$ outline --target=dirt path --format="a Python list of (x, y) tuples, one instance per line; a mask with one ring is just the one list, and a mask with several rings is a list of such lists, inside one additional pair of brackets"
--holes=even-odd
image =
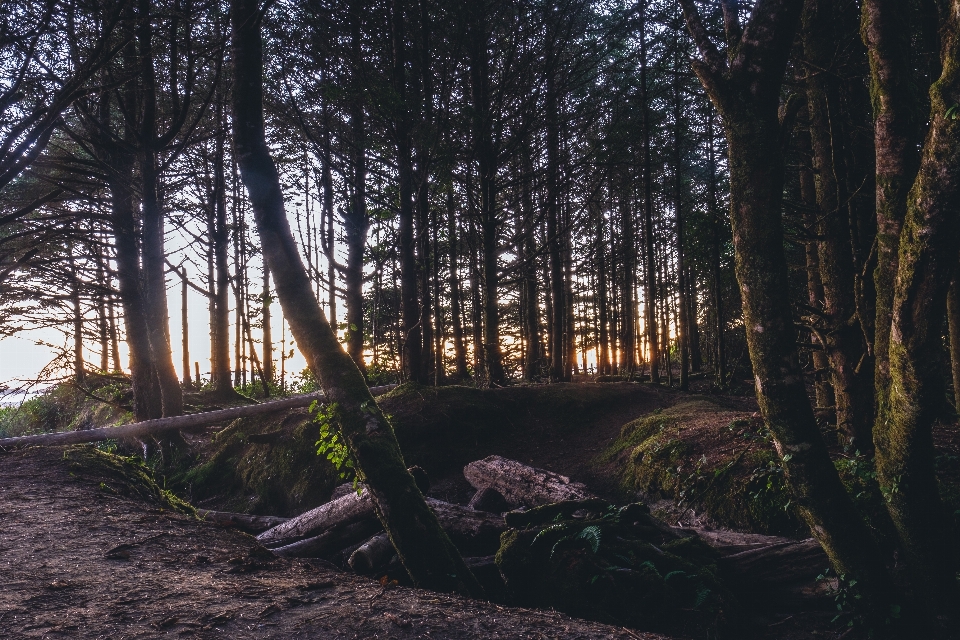
[(0, 455), (0, 638), (142, 638), (165, 637), (230, 638), (493, 638), (540, 639), (606, 638), (655, 640), (661, 637), (573, 619), (556, 613), (509, 608), (403, 587), (385, 588), (368, 580), (307, 563), (273, 558), (256, 546), (252, 538), (118, 495), (71, 473), (60, 449), (34, 449)]

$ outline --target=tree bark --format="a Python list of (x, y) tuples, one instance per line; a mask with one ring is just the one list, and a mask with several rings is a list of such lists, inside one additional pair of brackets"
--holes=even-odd
[(232, 383), (230, 355), (229, 306), (229, 231), (227, 223), (226, 201), (225, 152), (226, 123), (223, 114), (223, 97), (218, 93), (215, 106), (215, 117), (218, 129), (215, 135), (213, 166), (213, 212), (210, 239), (213, 256), (214, 278), (209, 285), (212, 298), (211, 312), (211, 384), (217, 397), (229, 399), (237, 396)]
[[(673, 82), (674, 156), (674, 189), (673, 200), (676, 228), (677, 285), (678, 289), (677, 339), (680, 358), (679, 390), (685, 391), (689, 389), (690, 349), (690, 311), (687, 295), (686, 267), (684, 263), (683, 175), (682, 170), (682, 134), (681, 130), (683, 106), (680, 88), (679, 60)], [(679, 43), (675, 42), (677, 57), (680, 53)]]
[(951, 367), (955, 411), (960, 412), (960, 284), (955, 274), (948, 291), (947, 302), (947, 309)]
[(890, 380), (889, 357), (895, 279), (898, 267), (899, 240), (907, 205), (907, 195), (914, 181), (919, 164), (920, 129), (918, 96), (915, 88), (911, 63), (910, 12), (907, 3), (878, 0), (863, 0), (861, 34), (867, 48), (874, 113), (874, 138), (876, 161), (877, 264), (873, 274), (876, 291), (876, 318), (874, 334), (876, 418), (878, 423), (885, 419)]
[(413, 188), (413, 175), (409, 118), (407, 99), (406, 61), (405, 0), (391, 0), (391, 37), (393, 56), (393, 87), (398, 103), (394, 124), (397, 148), (397, 164), (399, 199), (399, 248), (401, 283), (401, 308), (402, 356), (404, 379), (425, 384), (422, 372), (422, 336), (414, 233)]
[(368, 485), (379, 516), (411, 578), (418, 587), (478, 596), (483, 592), (420, 493), (403, 460), (392, 426), (378, 407), (355, 363), (339, 344), (313, 293), (286, 218), (278, 173), (266, 142), (263, 109), (263, 70), (260, 3), (255, 0), (231, 0), (233, 81), (233, 107), (234, 139), (242, 178), (249, 194), (265, 258), (276, 277), (277, 295), (298, 345), (329, 400), (335, 404), (334, 418), (354, 460), (362, 480)]
[(142, 110), (140, 136), (140, 161), (142, 229), (141, 242), (145, 315), (156, 374), (161, 393), (163, 417), (171, 417), (183, 414), (183, 394), (173, 361), (170, 343), (169, 318), (166, 294), (166, 256), (164, 246), (164, 224), (158, 189), (160, 179), (155, 148), (157, 135), (156, 114), (156, 86), (154, 68), (150, 4), (147, 0), (140, 0), (137, 33), (140, 61), (140, 78), (142, 98)]
[(798, 358), (783, 244), (782, 209), (783, 180), (782, 129), (778, 113), (780, 87), (804, 0), (758, 0), (741, 35), (738, 21), (735, 42), (728, 43), (729, 59), (721, 54), (709, 39), (693, 0), (681, 0), (689, 30), (703, 58), (693, 61), (694, 70), (723, 117), (729, 152), (731, 213), (737, 276), (743, 301), (744, 322), (760, 408), (782, 462), (787, 484), (802, 516), (839, 573), (859, 580), (865, 602), (875, 613), (883, 605), (884, 569), (877, 546), (839, 479), (813, 415)]
[(710, 170), (709, 193), (709, 202), (712, 233), (711, 258), (712, 290), (715, 318), (715, 339), (714, 360), (715, 383), (720, 390), (726, 388), (727, 383), (725, 330), (726, 322), (724, 313), (721, 252), (722, 221), (717, 192), (717, 168), (714, 126), (714, 108), (711, 103), (708, 107), (709, 164)]
[(935, 469), (932, 428), (938, 417), (945, 389), (941, 373), (943, 322), (947, 292), (957, 264), (957, 244), (960, 234), (960, 120), (948, 111), (960, 102), (960, 0), (951, 0), (942, 15), (941, 44), (942, 75), (930, 88), (931, 109), (930, 122), (917, 176), (907, 200), (906, 216), (900, 235), (889, 352), (890, 381), (887, 411), (875, 428), (877, 476), (903, 547), (917, 604), (931, 612), (944, 613), (954, 612), (958, 593), (956, 580), (957, 554), (951, 535), (950, 518), (941, 499)]
[(644, 199), (643, 228), (644, 254), (646, 269), (644, 287), (645, 309), (645, 325), (647, 337), (648, 359), (651, 372), (651, 383), (660, 384), (660, 342), (658, 332), (657, 305), (658, 288), (656, 282), (656, 261), (654, 249), (652, 168), (651, 149), (650, 111), (647, 84), (647, 67), (646, 14), (648, 2), (644, 1), (640, 8), (640, 94), (643, 137), (643, 187)]
[[(801, 132), (799, 146), (804, 153), (799, 178), (801, 200), (804, 207), (803, 216), (803, 224), (808, 238), (805, 244), (805, 263), (807, 278), (807, 297), (810, 307), (817, 311), (823, 308), (823, 288), (820, 272), (820, 263), (817, 234), (819, 211), (817, 200), (816, 185), (809, 139)], [(822, 344), (818, 336), (811, 336), (812, 352), (812, 360), (816, 406), (820, 408), (828, 408), (834, 406), (834, 398), (829, 375), (829, 361), (826, 354), (826, 345)]]
[(838, 427), (856, 448), (866, 451), (872, 447), (871, 431), (873, 406), (872, 383), (865, 340), (857, 315), (855, 291), (856, 266), (853, 260), (844, 156), (847, 143), (843, 130), (838, 82), (834, 70), (836, 63), (834, 24), (837, 17), (833, 0), (806, 0), (803, 17), (804, 54), (809, 64), (805, 78), (812, 150), (817, 177), (816, 186), (819, 211), (817, 228), (820, 272), (824, 296), (823, 319), (826, 324), (821, 333), (826, 339), (825, 350), (830, 363)]
[(447, 192), (447, 221), (449, 252), (449, 279), (451, 310), (451, 319), (454, 347), (455, 374), (458, 381), (463, 382), (469, 378), (466, 349), (464, 338), (461, 282), (458, 264), (461, 244), (459, 237), (453, 189), (451, 184)]

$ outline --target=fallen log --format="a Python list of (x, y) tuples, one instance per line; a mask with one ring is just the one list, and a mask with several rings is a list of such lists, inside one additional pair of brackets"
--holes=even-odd
[[(324, 553), (331, 553), (358, 542), (375, 532), (361, 527), (350, 529), (354, 524), (367, 523), (380, 527), (369, 494), (365, 491), (359, 496), (355, 493), (344, 496), (281, 524), (257, 536), (258, 541), (277, 553), (282, 550), (282, 555), (301, 557), (315, 557)], [(426, 497), (426, 502), (435, 513), (442, 527), (460, 551), (469, 554), (487, 554), (495, 552), (499, 545), (500, 534), (507, 528), (501, 516)], [(344, 532), (348, 530), (354, 532), (352, 538)], [(333, 540), (338, 541), (339, 546), (334, 546)]]
[(359, 573), (368, 574), (378, 568), (387, 564), (396, 552), (392, 543), (386, 533), (381, 533), (372, 537), (355, 550), (350, 556), (347, 562), (350, 568)]
[(309, 537), (314, 537), (325, 532), (364, 520), (375, 519), (374, 505), (369, 492), (363, 489), (360, 494), (352, 492), (293, 518), (266, 531), (257, 536), (257, 540), (266, 546), (284, 546)]
[(248, 533), (257, 534), (277, 526), (289, 520), (288, 518), (272, 516), (262, 516), (198, 509), (197, 514), (202, 520), (214, 523), (219, 526), (236, 528)]
[[(138, 439), (156, 435), (171, 430), (188, 430), (209, 427), (228, 420), (270, 413), (276, 411), (310, 406), (314, 401), (321, 402), (325, 399), (322, 391), (265, 403), (173, 417), (150, 420), (112, 427), (107, 427), (78, 431), (32, 435), (0, 439), (0, 448), (27, 446), (50, 446), (88, 443), (111, 439), (134, 438)], [(386, 385), (369, 389), (373, 395), (379, 395), (392, 389), (397, 385)]]
[(463, 474), (473, 487), (478, 490), (489, 488), (496, 489), (509, 503), (533, 507), (553, 503), (574, 500), (583, 500), (596, 497), (582, 483), (572, 482), (568, 477), (549, 471), (528, 466), (516, 461), (493, 455), (467, 464)]
[(319, 535), (311, 537), (286, 545), (270, 549), (273, 554), (283, 557), (313, 558), (326, 556), (382, 530), (381, 524), (376, 520), (367, 519), (331, 529)]
[(500, 534), (508, 528), (502, 515), (485, 512), (431, 498), (426, 498), (427, 503), (437, 516), (441, 526), (461, 553), (465, 555), (486, 555), (495, 553), (499, 546)]

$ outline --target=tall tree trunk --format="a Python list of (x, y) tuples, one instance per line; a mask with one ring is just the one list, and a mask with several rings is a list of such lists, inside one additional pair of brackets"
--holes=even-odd
[(391, 37), (393, 56), (393, 87), (398, 103), (394, 125), (397, 148), (397, 164), (399, 195), (399, 245), (401, 284), (401, 321), (404, 379), (425, 384), (421, 360), (422, 350), (422, 330), (420, 322), (420, 311), (414, 231), (413, 190), (413, 175), (408, 107), (406, 103), (406, 57), (405, 0), (391, 0)]
[(70, 296), (73, 318), (73, 350), (74, 382), (81, 383), (85, 377), (85, 368), (83, 354), (83, 312), (81, 304), (80, 283), (79, 274), (75, 264), (73, 253), (73, 247), (68, 247), (70, 272)]
[(140, 160), (142, 231), (142, 255), (145, 309), (151, 350), (161, 392), (163, 417), (171, 417), (183, 414), (183, 394), (173, 361), (170, 343), (169, 318), (166, 294), (164, 234), (164, 222), (158, 189), (160, 180), (155, 147), (157, 134), (156, 115), (156, 86), (154, 70), (150, 5), (149, 0), (140, 0), (137, 34), (141, 67), (139, 80), (141, 84), (142, 108), (140, 139)]
[(226, 399), (236, 398), (231, 375), (229, 309), (229, 230), (227, 222), (226, 197), (225, 152), (226, 123), (223, 112), (223, 97), (217, 93), (214, 116), (219, 126), (215, 136), (213, 164), (213, 232), (210, 237), (214, 267), (214, 279), (209, 283), (213, 300), (212, 308), (214, 312), (211, 324), (211, 384), (218, 397)]
[[(124, 126), (123, 143), (117, 143), (110, 134), (112, 116), (110, 95), (106, 91), (100, 95), (100, 127), (97, 132), (107, 160), (107, 186), (110, 196), (110, 224), (114, 240), (118, 294), (122, 308), (131, 375), (135, 420), (140, 421), (162, 417), (162, 401), (151, 350), (141, 283), (142, 278), (133, 186), (134, 182), (134, 158), (128, 150), (136, 136), (128, 125)], [(125, 49), (123, 56), (125, 65), (131, 64), (135, 56), (131, 42)], [(135, 99), (133, 83), (129, 81), (124, 89), (124, 97), (129, 103)], [(115, 364), (118, 370), (122, 369), (117, 357)]]
[[(673, 151), (674, 157), (674, 211), (676, 218), (676, 250), (678, 295), (677, 336), (680, 364), (679, 389), (685, 391), (689, 389), (690, 349), (690, 335), (689, 324), (690, 312), (687, 294), (686, 267), (684, 263), (683, 179), (682, 170), (682, 141), (681, 122), (683, 107), (680, 86), (679, 62), (673, 79), (673, 107), (674, 129)], [(678, 56), (680, 52), (678, 42), (676, 42)]]
[(754, 6), (745, 30), (736, 16), (726, 12), (726, 33), (732, 52), (728, 61), (709, 39), (693, 0), (681, 0), (690, 33), (699, 47), (702, 59), (693, 61), (694, 70), (723, 118), (729, 152), (731, 215), (737, 275), (743, 301), (744, 324), (760, 408), (782, 462), (786, 481), (801, 515), (826, 552), (837, 572), (859, 581), (864, 602), (876, 614), (884, 603), (884, 566), (870, 531), (855, 509), (830, 458), (807, 395), (798, 356), (783, 243), (782, 209), (783, 181), (782, 127), (778, 115), (780, 87), (804, 0), (759, 0)]
[(562, 228), (559, 201), (559, 164), (560, 160), (559, 119), (559, 107), (558, 90), (556, 86), (557, 61), (553, 48), (554, 44), (551, 40), (547, 45), (547, 80), (545, 109), (547, 145), (546, 190), (546, 205), (547, 241), (549, 245), (549, 260), (551, 296), (550, 333), (550, 377), (553, 382), (565, 380), (564, 345), (564, 322), (566, 316), (563, 265), (563, 236), (566, 231)]
[(482, 591), (418, 489), (402, 458), (392, 426), (377, 406), (357, 366), (340, 345), (312, 291), (285, 214), (279, 176), (265, 139), (262, 80), (261, 6), (254, 0), (231, 0), (232, 58), (234, 69), (233, 116), (235, 145), (243, 181), (249, 194), (265, 258), (275, 275), (278, 299), (300, 349), (334, 409), (336, 423), (375, 502), (379, 516), (403, 564), (416, 586), (480, 597)]
[[(807, 277), (807, 297), (810, 306), (818, 312), (823, 308), (824, 293), (821, 278), (818, 246), (819, 242), (817, 233), (818, 227), (819, 209), (817, 201), (816, 185), (809, 141), (801, 132), (799, 145), (804, 154), (803, 163), (800, 170), (799, 180), (801, 201), (804, 207), (803, 214), (803, 222), (808, 238), (805, 244), (805, 262)], [(817, 407), (825, 408), (834, 407), (834, 396), (829, 374), (829, 362), (826, 352), (826, 345), (822, 344), (817, 335), (811, 335), (811, 342), (813, 346), (811, 361), (814, 371), (814, 385)]]
[[(271, 306), (273, 302), (270, 286), (271, 273), (269, 267), (269, 261), (266, 255), (266, 251), (263, 251), (262, 279), (262, 292), (261, 296), (262, 306), (261, 324), (262, 328), (262, 344), (263, 354), (262, 365), (264, 381), (264, 397), (269, 397), (271, 392), (270, 387), (274, 384), (275, 376), (272, 333), (272, 313)], [(241, 166), (241, 180), (243, 170)]]
[[(345, 276), (346, 298), (346, 319), (348, 331), (347, 351), (366, 378), (366, 368), (363, 355), (364, 341), (363, 282), (364, 257), (369, 221), (366, 206), (366, 180), (367, 176), (365, 115), (359, 97), (355, 97), (351, 103), (352, 165), (352, 201), (344, 216), (344, 226), (348, 252)], [(351, 16), (354, 55), (359, 58), (360, 38), (359, 16)], [(329, 130), (324, 133), (325, 153), (329, 153)]]
[(712, 232), (711, 255), (712, 290), (716, 327), (714, 360), (715, 384), (722, 389), (727, 385), (725, 329), (726, 323), (724, 312), (721, 255), (722, 231), (722, 222), (717, 191), (717, 167), (714, 125), (714, 108), (711, 103), (708, 108), (709, 165), (710, 169), (709, 190), (709, 203)]
[(874, 112), (874, 140), (876, 152), (876, 169), (877, 263), (874, 273), (876, 293), (876, 317), (874, 338), (876, 417), (878, 424), (886, 418), (890, 379), (889, 356), (893, 306), (894, 282), (898, 267), (899, 240), (907, 205), (907, 196), (918, 170), (920, 141), (919, 105), (911, 63), (910, 11), (908, 3), (879, 0), (863, 0), (861, 33), (868, 52)]
[(522, 158), (523, 163), (521, 181), (522, 237), (520, 241), (523, 257), (522, 278), (523, 296), (525, 303), (523, 309), (523, 320), (525, 333), (527, 337), (527, 346), (524, 356), (523, 377), (525, 381), (534, 381), (541, 376), (542, 346), (539, 310), (540, 295), (538, 281), (535, 238), (536, 224), (531, 180), (533, 174), (529, 148), (524, 146)]
[(960, 0), (950, 0), (942, 14), (941, 45), (942, 76), (930, 87), (930, 123), (916, 180), (908, 196), (906, 214), (900, 236), (898, 263), (894, 287), (892, 324), (889, 350), (890, 382), (887, 412), (877, 424), (875, 436), (878, 479), (903, 547), (917, 604), (932, 613), (955, 613), (958, 594), (956, 578), (957, 554), (949, 517), (940, 496), (935, 470), (932, 426), (937, 419), (945, 390), (941, 369), (935, 365), (942, 360), (943, 317), (948, 288), (957, 265), (957, 243), (960, 237), (960, 120), (955, 114), (960, 98)]
[(457, 220), (452, 183), (447, 192), (447, 215), (449, 254), (449, 278), (451, 309), (451, 319), (454, 347), (454, 359), (456, 379), (460, 382), (467, 380), (469, 376), (463, 325), (463, 315), (461, 300), (462, 294), (458, 263), (461, 245), (457, 228)]
[[(181, 336), (182, 358), (181, 363), (183, 386), (188, 389), (193, 386), (193, 382), (191, 374), (189, 346), (189, 319), (188, 296), (188, 281), (185, 268), (177, 273), (181, 279)], [(200, 381), (196, 380), (199, 386)]]
[(660, 363), (657, 309), (656, 262), (654, 248), (653, 201), (651, 143), (652, 138), (647, 80), (648, 57), (646, 35), (646, 14), (648, 2), (644, 0), (640, 7), (640, 107), (642, 111), (643, 159), (642, 163), (644, 208), (643, 217), (643, 228), (644, 253), (646, 265), (644, 298), (646, 312), (645, 321), (648, 350), (648, 359), (651, 371), (651, 383), (660, 384)]
[(688, 345), (690, 353), (690, 367), (692, 373), (701, 373), (703, 366), (703, 358), (701, 344), (701, 333), (698, 320), (699, 316), (699, 299), (696, 275), (694, 270), (691, 266), (687, 272), (686, 280), (687, 284), (688, 314), (687, 326), (689, 330)]
[(482, 280), (482, 310), (484, 363), (486, 384), (501, 386), (505, 381), (500, 344), (499, 325), (499, 268), (498, 264), (499, 246), (498, 238), (499, 226), (496, 197), (497, 193), (496, 177), (497, 161), (492, 129), (493, 117), (490, 94), (489, 37), (484, 9), (478, 8), (471, 27), (470, 44), (470, 86), (473, 111), (473, 144), (478, 172), (480, 237)]
[(805, 79), (813, 156), (818, 179), (816, 183), (819, 211), (817, 228), (820, 272), (824, 295), (824, 330), (826, 354), (830, 362), (838, 427), (858, 449), (866, 450), (872, 447), (871, 435), (873, 404), (871, 367), (864, 366), (869, 357), (866, 351), (866, 342), (858, 316), (855, 289), (857, 267), (853, 260), (854, 248), (851, 243), (846, 168), (844, 159), (847, 143), (842, 121), (838, 81), (835, 77), (836, 44), (833, 24), (836, 20), (835, 0), (805, 0), (803, 38), (804, 53), (809, 65)]
[(596, 254), (598, 281), (597, 293), (598, 303), (598, 352), (597, 371), (598, 375), (606, 375), (610, 373), (609, 325), (607, 267), (607, 258), (605, 236), (605, 228), (603, 212), (598, 205), (596, 213)]
[(960, 284), (955, 274), (950, 286), (947, 298), (947, 309), (949, 341), (954, 403), (954, 410), (960, 413)]

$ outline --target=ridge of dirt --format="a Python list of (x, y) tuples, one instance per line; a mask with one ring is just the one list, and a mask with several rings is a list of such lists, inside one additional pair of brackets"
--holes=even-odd
[(0, 638), (125, 638), (185, 637), (208, 638), (279, 638), (316, 637), (346, 639), (377, 638), (629, 639), (660, 640), (663, 636), (578, 620), (557, 613), (513, 608), (410, 588), (385, 588), (370, 580), (325, 568), (323, 564), (274, 558), (246, 535), (107, 491), (85, 477), (72, 475), (60, 447), (0, 453), (0, 572), (5, 577), (0, 588)]

